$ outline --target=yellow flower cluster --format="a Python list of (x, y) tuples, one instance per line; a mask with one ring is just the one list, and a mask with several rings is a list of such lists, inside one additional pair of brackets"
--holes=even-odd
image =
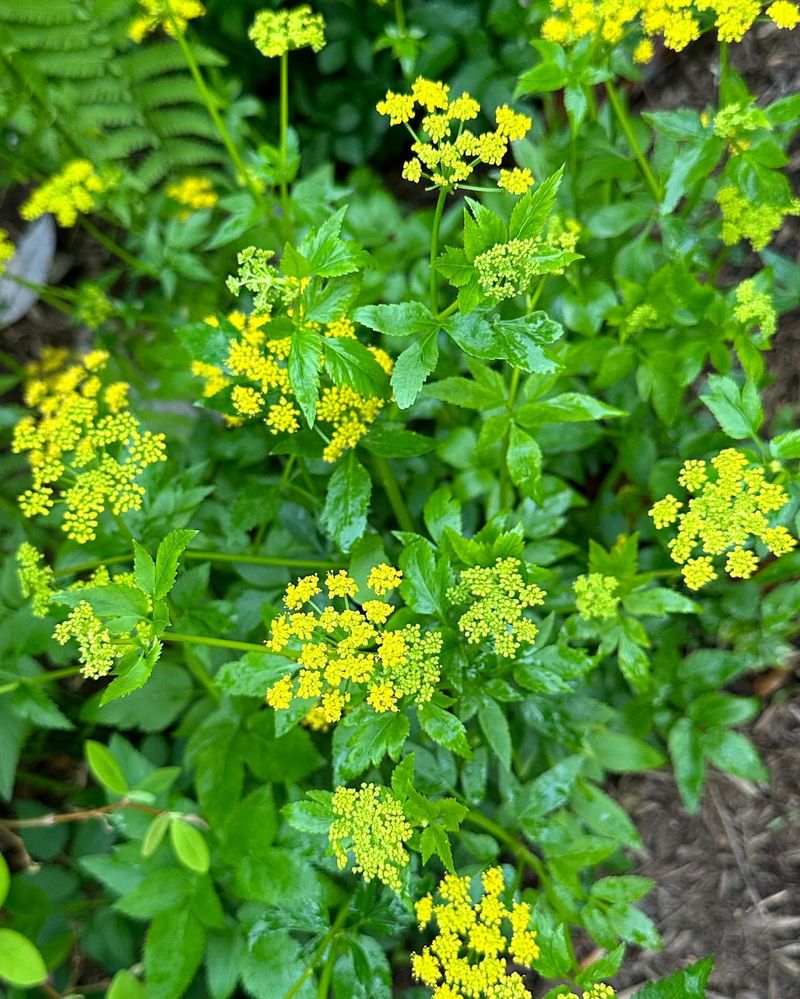
[[(391, 125), (404, 124), (416, 139), (411, 148), (415, 156), (404, 164), (402, 177), (417, 184), (424, 178), (436, 186), (451, 190), (468, 180), (478, 163), (499, 166), (511, 141), (523, 138), (531, 128), (531, 119), (503, 105), (495, 111), (496, 129), (476, 135), (464, 126), (465, 122), (475, 119), (480, 111), (480, 105), (466, 92), (451, 101), (449, 86), (438, 81), (432, 81), (419, 77), (414, 83), (410, 94), (397, 94), (391, 91), (377, 105), (378, 112), (389, 118)], [(529, 170), (501, 171), (500, 186), (514, 193), (524, 193), (533, 181)], [(417, 113), (417, 107), (426, 112), (421, 121), (422, 134), (418, 134), (410, 124)]]
[(329, 841), (336, 857), (338, 868), (344, 870), (348, 861), (348, 850), (352, 850), (355, 860), (353, 873), (362, 873), (366, 883), (376, 879), (398, 892), (401, 888), (400, 874), (407, 864), (409, 859), (405, 844), (413, 834), (413, 828), (406, 819), (401, 802), (395, 797), (390, 789), (370, 783), (363, 783), (359, 789), (338, 787), (330, 803), (336, 818), (329, 827)]
[(175, 38), (176, 31), (182, 35), (186, 29), (188, 22), (205, 14), (205, 8), (199, 0), (139, 0), (140, 13), (129, 26), (128, 35), (136, 44), (141, 43), (146, 36), (161, 28)]
[[(614, 988), (608, 985), (600, 983), (596, 983), (588, 989), (582, 992), (582, 999), (613, 999), (617, 994)], [(568, 992), (558, 995), (557, 999), (580, 999), (574, 992)]]
[[(203, 397), (210, 398), (230, 388), (230, 401), (236, 415), (228, 418), (230, 425), (238, 425), (247, 419), (262, 418), (272, 434), (297, 432), (300, 428), (300, 415), (289, 380), (287, 360), (291, 346), (291, 336), (269, 339), (264, 328), (270, 321), (270, 314), (257, 316), (234, 312), (226, 318), (242, 334), (231, 341), (224, 368), (195, 360), (192, 365), (192, 373), (204, 379)], [(331, 425), (331, 435), (323, 452), (324, 461), (335, 462), (346, 449), (354, 448), (384, 406), (385, 400), (379, 397), (364, 397), (348, 386), (329, 386), (322, 389), (317, 407), (317, 420)], [(324, 331), (328, 337), (355, 338), (355, 326), (349, 318), (343, 317), (328, 324)], [(392, 371), (392, 359), (380, 348), (368, 347), (387, 375)], [(210, 326), (219, 326), (215, 316), (205, 320)], [(309, 322), (308, 328), (318, 330), (319, 324)]]
[(258, 13), (249, 31), (249, 36), (264, 57), (276, 57), (285, 55), (288, 51), (310, 46), (316, 53), (325, 46), (325, 23), (322, 15), (313, 13), (309, 5), (302, 5), (292, 10), (263, 10)]
[(573, 584), (573, 589), (577, 611), (585, 619), (606, 619), (615, 616), (620, 600), (618, 593), (619, 584), (616, 578), (598, 573), (589, 573), (578, 577)]
[[(315, 716), (315, 725), (338, 722), (351, 698), (353, 685), (366, 685), (366, 701), (377, 712), (397, 711), (400, 700), (407, 697), (419, 704), (430, 701), (439, 678), (442, 637), (438, 631), (423, 632), (417, 623), (395, 630), (383, 628), (395, 608), (384, 598), (402, 579), (402, 573), (390, 566), (381, 565), (371, 570), (367, 586), (377, 598), (365, 600), (360, 608), (350, 606), (358, 591), (358, 583), (344, 571), (328, 572), (325, 580), (326, 602), (322, 609), (313, 600), (324, 593), (317, 574), (301, 578), (286, 588), (284, 603), (289, 613), (282, 613), (272, 620), (270, 637), (265, 643), (272, 652), (280, 653), (288, 648), (299, 649), (295, 657), (301, 667), (296, 677), (286, 673), (266, 693), (266, 702), (276, 710), (287, 709), (295, 698), (317, 700), (322, 713)], [(338, 610), (334, 601), (341, 601), (343, 608)]]
[[(482, 896), (474, 903), (470, 894), (470, 878), (447, 874), (438, 887), (439, 903), (427, 894), (416, 903), (416, 912), (421, 930), (435, 919), (438, 931), (431, 944), (423, 948), (420, 954), (412, 954), (412, 971), (415, 979), (433, 990), (433, 999), (532, 999), (518, 971), (509, 973), (508, 962), (528, 969), (540, 953), (536, 931), (530, 929), (531, 909), (527, 903), (513, 902), (509, 908), (502, 899), (505, 887), (502, 869), (494, 866), (482, 874)], [(510, 940), (503, 930), (506, 925), (510, 928)]]
[[(758, 567), (759, 559), (753, 551), (744, 545), (756, 538), (776, 557), (795, 548), (795, 541), (784, 526), (770, 526), (767, 515), (781, 509), (790, 499), (781, 484), (767, 481), (762, 466), (749, 466), (746, 455), (730, 447), (711, 459), (710, 465), (700, 460), (685, 461), (678, 482), (693, 495), (683, 513), (684, 504), (669, 493), (648, 511), (657, 528), (669, 526), (678, 521), (678, 534), (668, 543), (672, 559), (681, 566), (686, 585), (694, 591), (717, 577), (712, 557), (727, 553), (725, 571), (733, 578), (749, 578)], [(698, 546), (702, 554), (694, 554)]]
[[(144, 431), (127, 404), (128, 383), (117, 382), (104, 386), (99, 376), (108, 361), (108, 353), (98, 350), (73, 358), (66, 349), (45, 348), (40, 362), (29, 364), (24, 400), (36, 413), (23, 417), (15, 427), (11, 449), (16, 453), (27, 453), (33, 477), (32, 487), (18, 497), (24, 516), (47, 515), (57, 502), (65, 506), (62, 528), (72, 540), (82, 543), (95, 539), (100, 514), (107, 508), (116, 514), (141, 508), (145, 490), (136, 480), (147, 466), (165, 459), (165, 435)], [(65, 483), (58, 496), (57, 489), (63, 479)]]
[(188, 218), (192, 211), (213, 208), (219, 198), (209, 178), (194, 176), (187, 176), (181, 180), (168, 186), (166, 190), (166, 195), (186, 209), (181, 215), (182, 220)]
[(516, 167), (510, 170), (501, 169), (498, 182), (498, 187), (516, 195), (522, 195), (533, 185), (534, 179), (531, 170), (527, 168), (522, 169)]
[(520, 644), (533, 642), (538, 632), (537, 624), (524, 617), (526, 609), (543, 604), (545, 592), (535, 584), (526, 582), (521, 573), (522, 563), (516, 557), (498, 560), (492, 567), (472, 567), (462, 571), (457, 584), (448, 591), (448, 598), (456, 605), (471, 604), (459, 619), (458, 627), (472, 645), (488, 639), (492, 640), (497, 654), (507, 658), (514, 656)]
[[(541, 31), (543, 39), (569, 45), (588, 35), (600, 37), (612, 46), (620, 42), (637, 19), (645, 36), (635, 50), (634, 57), (638, 62), (647, 62), (653, 55), (652, 36), (662, 36), (666, 47), (678, 52), (700, 36), (705, 27), (707, 14), (712, 15), (719, 41), (739, 42), (762, 13), (764, 5), (760, 0), (552, 0), (551, 6), (555, 13), (544, 21)], [(780, 28), (793, 29), (800, 20), (800, 13), (796, 5), (788, 0), (777, 0), (766, 9), (767, 16)]]
[(6, 269), (6, 264), (15, 256), (15, 247), (9, 236), (8, 232), (4, 229), (0, 228), (0, 274), (4, 273)]
[(20, 209), (20, 214), (23, 219), (31, 221), (47, 213), (53, 213), (58, 224), (63, 227), (70, 227), (76, 224), (79, 215), (91, 212), (96, 206), (95, 196), (107, 190), (110, 185), (110, 178), (100, 176), (89, 161), (80, 159), (69, 162), (62, 171), (52, 177), (34, 191)]
[(19, 548), (16, 554), (19, 577), (23, 598), (32, 598), (32, 611), (35, 617), (46, 617), (52, 596), (56, 589), (54, 573), (51, 567), (45, 563), (43, 555), (30, 543), (24, 542)]
[(734, 245), (742, 239), (749, 240), (754, 250), (761, 251), (770, 243), (775, 233), (782, 225), (786, 215), (800, 215), (800, 199), (794, 199), (785, 209), (775, 205), (752, 202), (733, 185), (726, 185), (720, 189), (716, 196), (716, 200), (722, 212), (722, 226), (721, 239), (727, 245)]
[(56, 626), (53, 636), (59, 644), (66, 645), (69, 640), (74, 638), (78, 642), (82, 674), (89, 678), (99, 678), (108, 674), (113, 667), (115, 661), (127, 649), (115, 644), (110, 633), (93, 611), (89, 603), (82, 600), (71, 612), (65, 620)]
[(98, 329), (114, 312), (114, 305), (104, 291), (98, 285), (88, 282), (79, 285), (75, 307), (75, 320), (93, 330)]
[(753, 279), (747, 279), (738, 286), (735, 293), (736, 303), (733, 314), (735, 319), (746, 325), (757, 325), (764, 337), (768, 337), (775, 333), (777, 326), (777, 315), (773, 301), (769, 294), (758, 290)]

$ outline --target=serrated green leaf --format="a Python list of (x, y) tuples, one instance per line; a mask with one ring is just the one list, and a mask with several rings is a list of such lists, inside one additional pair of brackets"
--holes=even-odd
[(348, 552), (365, 531), (372, 488), (372, 482), (368, 473), (351, 452), (338, 464), (329, 481), (325, 505), (321, 515), (321, 522), (339, 548), (344, 552)]

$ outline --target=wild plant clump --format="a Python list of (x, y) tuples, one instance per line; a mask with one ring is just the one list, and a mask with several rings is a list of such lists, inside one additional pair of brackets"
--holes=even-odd
[[(755, 782), (769, 776), (740, 726), (760, 710), (760, 700), (727, 690), (746, 673), (790, 668), (797, 631), (800, 446), (796, 402), (764, 411), (772, 339), (800, 298), (800, 269), (774, 241), (800, 210), (786, 166), (800, 119), (800, 95), (768, 103), (736, 72), (736, 43), (762, 21), (766, 42), (800, 23), (794, 2), (462, 2), (451, 19), (421, 1), (266, 8), (244, 25), (241, 12), (191, 0), (0, 2), (4, 187), (25, 183), (20, 212), (0, 229), (0, 272), (59, 320), (59, 340), (19, 359), (4, 352), (3, 540), (7, 555), (0, 619), (0, 844), (0, 980), (12, 990), (131, 999), (329, 999), (532, 999), (609, 999), (630, 947), (659, 948), (659, 930), (638, 904), (653, 885), (634, 871), (641, 840), (607, 778), (670, 766), (686, 810), (698, 810), (709, 767)], [(690, 60), (703, 33), (712, 33), (717, 89), (704, 109), (632, 110), (638, 80), (664, 47)], [(51, 215), (87, 280), (40, 283), (29, 274), (25, 226)], [(711, 957), (641, 989), (641, 997), (705, 996)]]

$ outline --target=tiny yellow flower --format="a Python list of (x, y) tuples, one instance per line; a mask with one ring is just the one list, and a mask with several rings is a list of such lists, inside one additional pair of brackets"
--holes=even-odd
[(305, 4), (291, 10), (263, 10), (258, 13), (249, 31), (249, 36), (263, 56), (270, 58), (282, 56), (292, 50), (309, 47), (317, 53), (325, 46), (325, 21), (321, 14), (313, 13), (309, 5)]
[(527, 168), (522, 169), (518, 168), (514, 168), (511, 170), (501, 170), (498, 182), (499, 187), (513, 194), (520, 195), (524, 194), (534, 183), (534, 179), (531, 171)]

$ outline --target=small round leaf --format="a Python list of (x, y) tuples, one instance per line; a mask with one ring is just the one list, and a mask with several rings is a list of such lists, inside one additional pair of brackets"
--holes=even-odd
[(0, 930), (0, 978), (19, 988), (29, 988), (40, 984), (47, 979), (47, 970), (44, 960), (35, 945), (15, 930), (5, 928)]
[(178, 859), (185, 867), (202, 874), (208, 872), (210, 861), (209, 849), (202, 834), (193, 826), (178, 818), (173, 818), (170, 827), (170, 834), (173, 848)]
[(113, 793), (124, 796), (128, 790), (128, 785), (118, 762), (107, 747), (95, 741), (87, 740), (85, 744), (85, 751), (88, 764), (91, 772), (97, 781)]

